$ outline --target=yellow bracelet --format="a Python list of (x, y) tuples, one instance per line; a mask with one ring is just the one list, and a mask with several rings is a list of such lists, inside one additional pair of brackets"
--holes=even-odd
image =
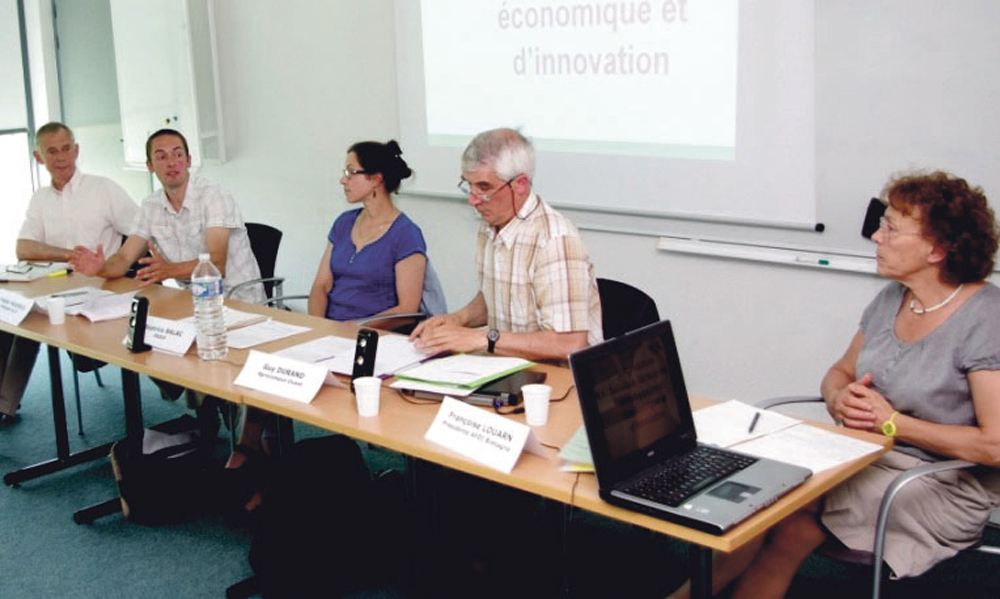
[(887, 420), (882, 423), (881, 428), (883, 434), (888, 437), (892, 438), (896, 436), (898, 430), (896, 424), (894, 423), (894, 419), (899, 413), (898, 411), (894, 411)]

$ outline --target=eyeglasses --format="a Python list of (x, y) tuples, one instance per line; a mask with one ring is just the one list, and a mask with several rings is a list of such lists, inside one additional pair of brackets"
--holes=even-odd
[(351, 168), (345, 168), (342, 172), (344, 177), (348, 179), (356, 175), (363, 174), (368, 174), (368, 172), (362, 169), (354, 170), (349, 169)]
[(887, 239), (892, 239), (901, 236), (923, 236), (922, 232), (916, 231), (900, 231), (892, 226), (885, 216), (882, 216), (879, 221), (879, 231), (882, 232)]
[(463, 178), (458, 182), (457, 187), (464, 195), (471, 195), (484, 202), (488, 202), (495, 195), (503, 189), (511, 184), (517, 177), (515, 177), (508, 180), (502, 185), (491, 191), (484, 192), (474, 188), (470, 182)]

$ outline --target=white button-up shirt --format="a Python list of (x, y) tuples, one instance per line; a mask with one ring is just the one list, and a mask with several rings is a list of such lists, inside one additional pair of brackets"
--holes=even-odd
[(122, 236), (127, 234), (138, 210), (138, 206), (120, 186), (111, 180), (103, 177), (83, 174), (78, 167), (69, 182), (60, 191), (51, 186), (41, 187), (32, 196), (18, 238), (35, 241), (58, 247), (71, 249), (79, 245), (95, 251), (98, 244), (102, 245), (106, 256), (117, 251), (122, 243)]
[[(229, 228), (228, 248), (224, 286), (227, 290), (240, 283), (261, 277), (256, 259), (252, 251), (244, 222), (232, 194), (219, 185), (193, 175), (189, 180), (181, 210), (175, 210), (169, 201), (164, 190), (160, 190), (144, 200), (131, 233), (154, 243), (167, 261), (180, 262), (197, 259), (199, 254), (207, 252), (206, 231), (211, 228)], [(233, 295), (234, 299), (256, 303), (262, 302), (265, 297), (263, 285), (255, 284), (239, 290)]]

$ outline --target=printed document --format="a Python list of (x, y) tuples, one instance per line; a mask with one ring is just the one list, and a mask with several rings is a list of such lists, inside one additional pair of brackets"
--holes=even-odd
[(396, 373), (396, 377), (438, 384), (477, 388), (491, 381), (534, 366), (533, 362), (521, 358), (462, 354), (457, 354), (428, 361)]
[(237, 349), (244, 349), (311, 330), (309, 327), (296, 325), (268, 319), (262, 322), (237, 328), (227, 333), (227, 346)]
[[(327, 336), (285, 349), (276, 354), (305, 362), (324, 365), (332, 372), (340, 374), (350, 375), (353, 370), (356, 340), (348, 338), (332, 336)], [(425, 360), (427, 356), (419, 350), (403, 335), (380, 335), (378, 344), (374, 372), (374, 376), (389, 377), (398, 370)]]

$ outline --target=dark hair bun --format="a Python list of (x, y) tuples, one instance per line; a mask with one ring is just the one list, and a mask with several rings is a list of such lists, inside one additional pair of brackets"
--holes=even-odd
[(394, 139), (386, 143), (371, 141), (359, 142), (353, 145), (348, 151), (355, 153), (361, 167), (369, 174), (378, 173), (382, 175), (386, 191), (391, 194), (397, 191), (402, 180), (411, 177), (413, 172), (402, 157), (402, 149)]

